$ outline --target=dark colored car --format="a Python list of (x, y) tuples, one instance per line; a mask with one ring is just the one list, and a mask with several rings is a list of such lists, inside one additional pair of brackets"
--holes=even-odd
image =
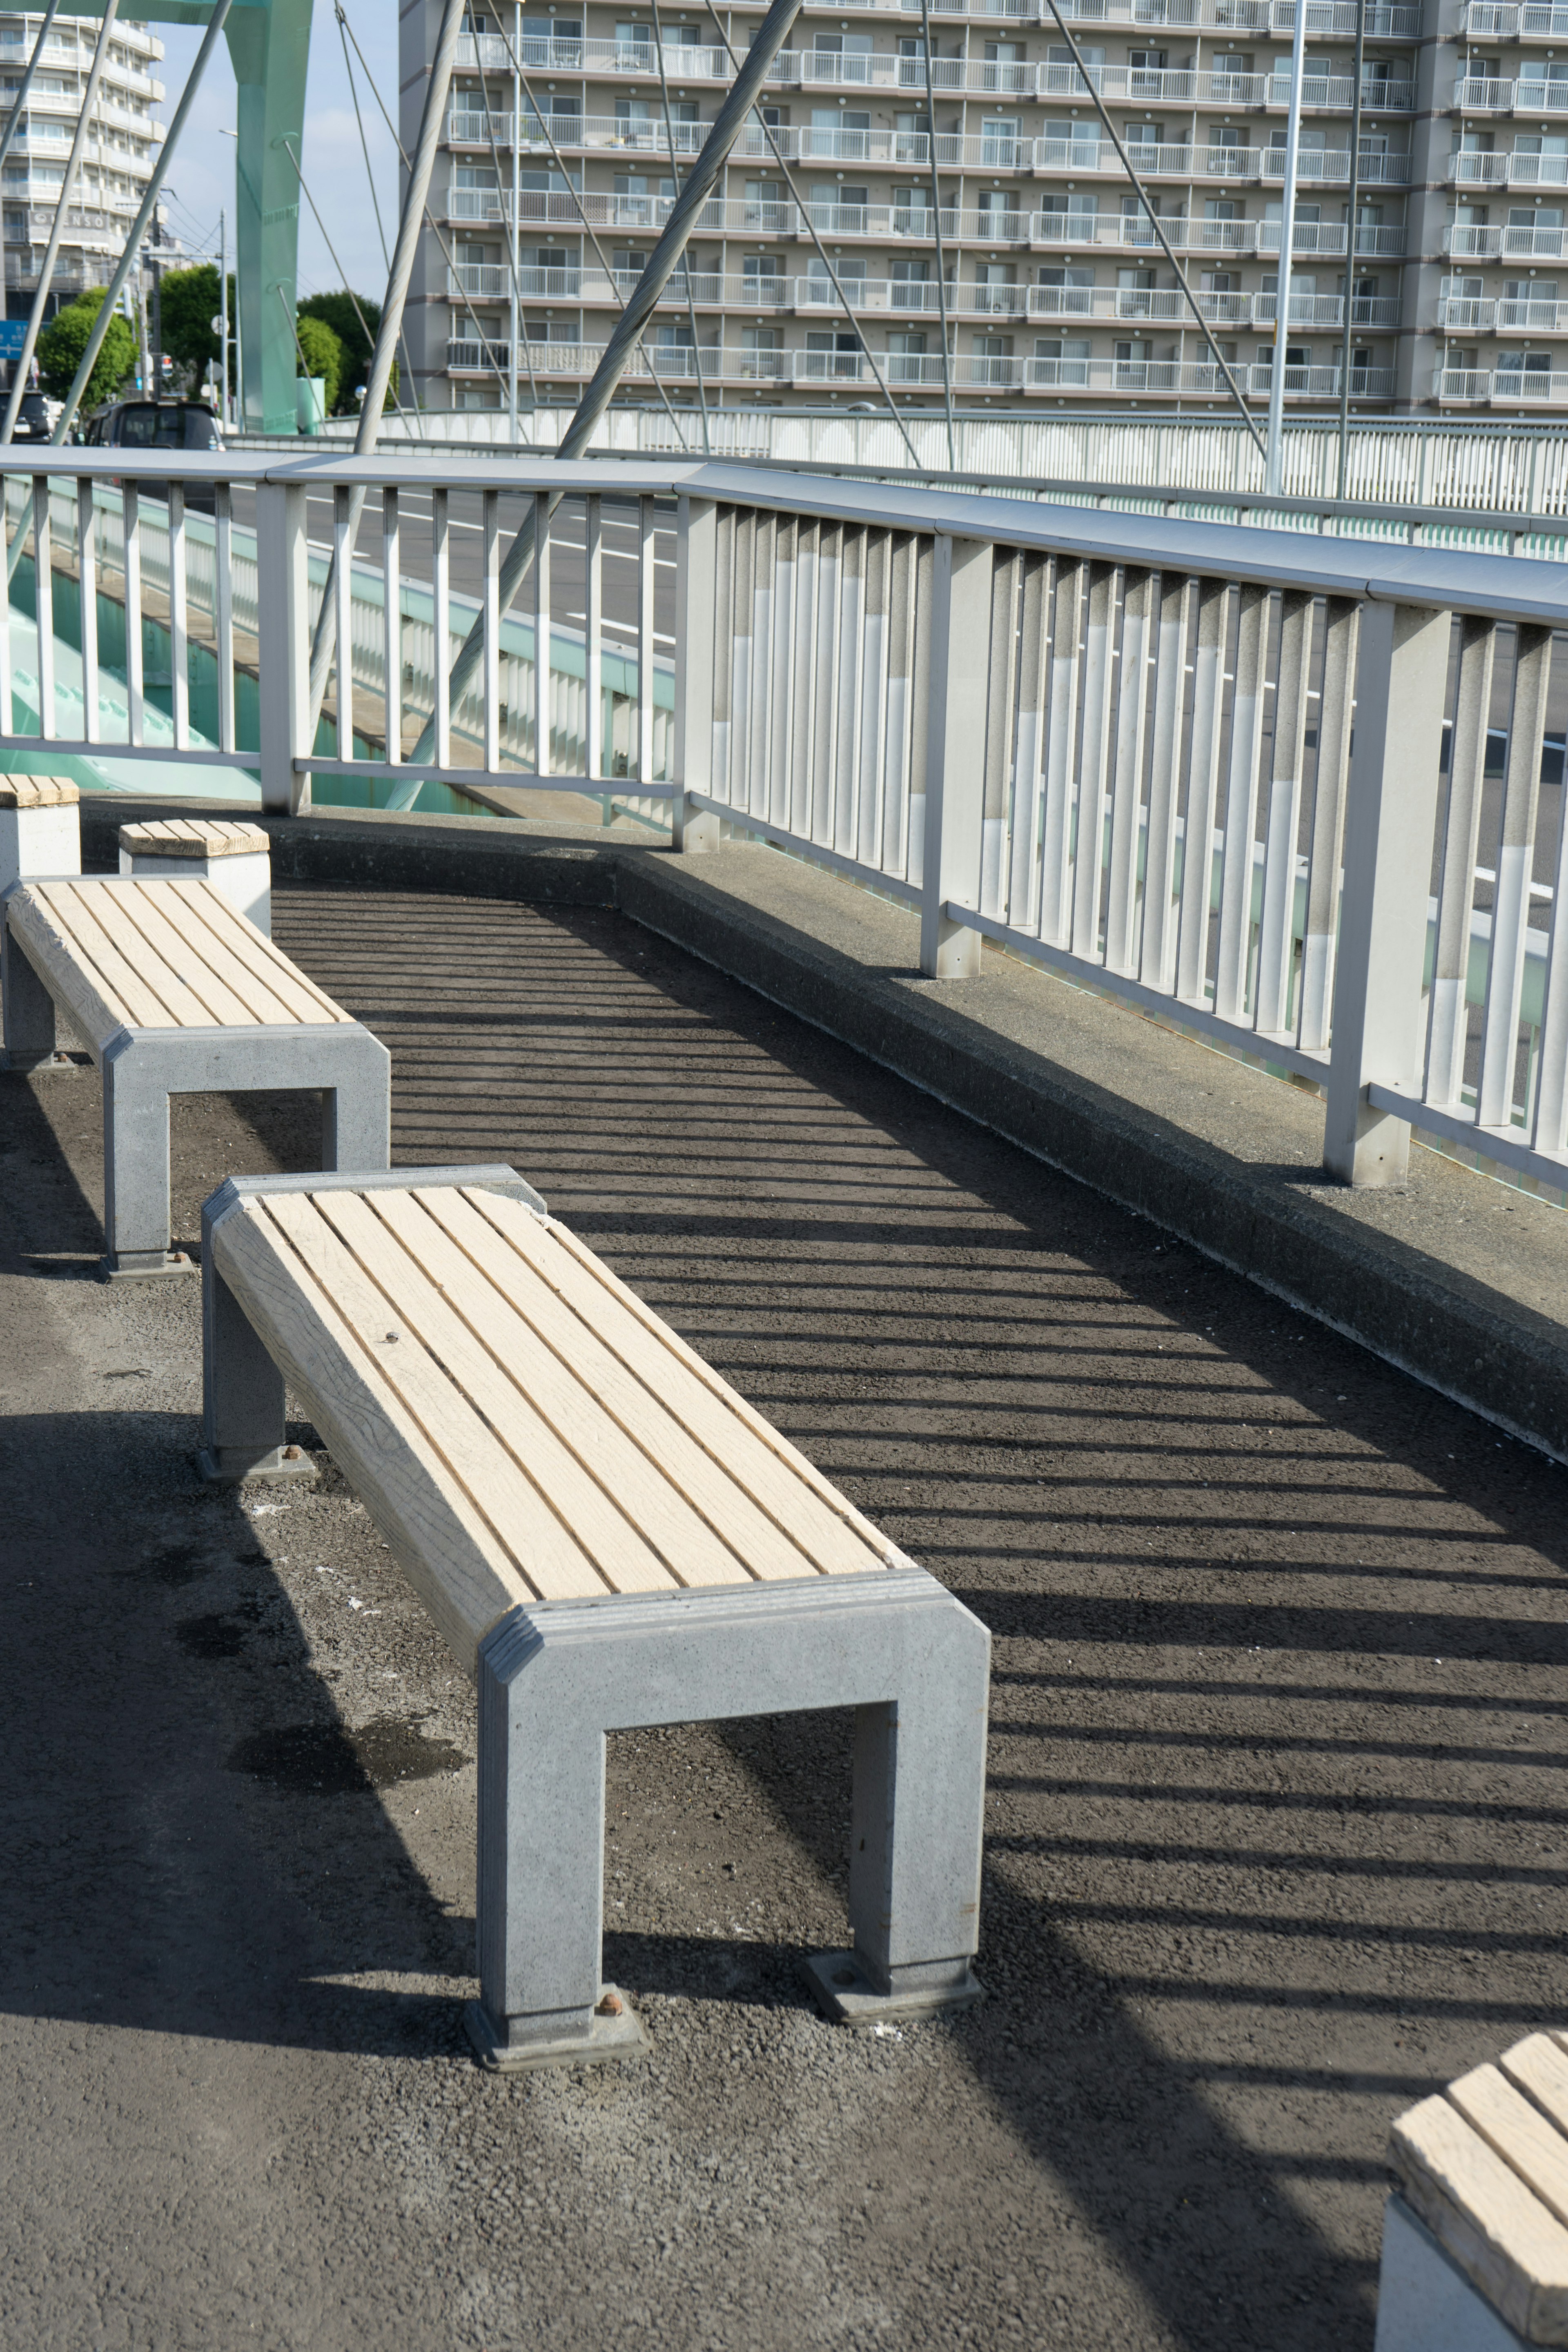
[[(224, 443), (214, 410), (203, 403), (179, 400), (132, 400), (121, 403), (91, 419), (81, 436), (86, 446), (139, 450), (179, 450), (190, 453), (221, 454)], [(212, 512), (215, 494), (211, 485), (194, 483), (186, 485), (186, 507)], [(166, 499), (166, 483), (142, 480), (137, 486), (142, 495)]]
[(27, 391), (23, 395), (13, 434), (14, 442), (49, 442), (53, 429), (44, 394), (38, 391)]

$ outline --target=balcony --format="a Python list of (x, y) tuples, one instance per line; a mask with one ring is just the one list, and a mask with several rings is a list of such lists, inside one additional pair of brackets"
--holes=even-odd
[(1438, 368), (1434, 376), (1433, 397), (1441, 404), (1552, 407), (1568, 406), (1568, 372), (1501, 368), (1489, 371)]
[(1508, 40), (1568, 40), (1568, 7), (1554, 0), (1531, 0), (1531, 5), (1517, 5), (1517, 0), (1468, 0), (1461, 13), (1464, 30), (1469, 37)]
[(1445, 235), (1445, 249), (1452, 257), (1483, 259), (1504, 257), (1521, 260), (1561, 260), (1568, 257), (1568, 230), (1559, 228), (1451, 225)]
[(1466, 114), (1520, 114), (1533, 117), (1568, 112), (1568, 80), (1522, 76), (1514, 80), (1466, 79), (1455, 84), (1454, 109)]

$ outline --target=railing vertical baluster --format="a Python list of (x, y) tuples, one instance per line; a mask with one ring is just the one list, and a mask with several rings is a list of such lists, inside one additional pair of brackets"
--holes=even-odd
[(1083, 730), (1078, 799), (1073, 884), (1071, 951), (1089, 961), (1099, 961), (1101, 884), (1104, 852), (1104, 818), (1110, 754), (1116, 583), (1115, 566), (1097, 562), (1090, 565), (1083, 684)]
[[(310, 776), (295, 768), (296, 759), (310, 757), (315, 747), (310, 742), (309, 639), (310, 614), (306, 494), (301, 486), (258, 483), (256, 511), (258, 667), (268, 688), (259, 696), (259, 762), (263, 808), (272, 813), (300, 812), (310, 805)], [(134, 541), (132, 491), (127, 491), (126, 562), (130, 566)], [(128, 576), (127, 588), (128, 648), (132, 604)]]
[(791, 751), (794, 730), (793, 699), (794, 667), (793, 659), (799, 582), (798, 551), (802, 527), (794, 517), (777, 518), (773, 637), (770, 658), (771, 691), (766, 811), (771, 822), (786, 827), (790, 821), (791, 792)]
[[(603, 649), (603, 533), (602, 499), (595, 494), (584, 499), (584, 632), (585, 709), (584, 714), (584, 771), (591, 786), (605, 780), (606, 765), (604, 734)], [(603, 817), (607, 824), (611, 815), (611, 795), (603, 793)]]
[(1125, 577), (1114, 777), (1111, 798), (1104, 960), (1107, 969), (1130, 974), (1137, 964), (1138, 870), (1147, 735), (1149, 649), (1161, 575), (1130, 568)]
[[(718, 651), (728, 614), (720, 595), (717, 556), (722, 540), (715, 503), (684, 494), (679, 499), (677, 527), (675, 718), (672, 780), (679, 789), (672, 803), (672, 844), (677, 852), (705, 853), (718, 846), (720, 819), (714, 812), (699, 807), (688, 795), (720, 791), (720, 730), (728, 715), (721, 713), (720, 699), (727, 687), (727, 661)], [(650, 625), (650, 673), (644, 698), (651, 710), (652, 698)]]
[(139, 494), (134, 484), (127, 481), (122, 484), (122, 566), (125, 597), (125, 646), (128, 715), (128, 740), (134, 746), (143, 741), (143, 670), (142, 621), (142, 560)]
[(885, 776), (881, 854), (882, 869), (892, 877), (907, 874), (909, 851), (910, 743), (916, 546), (912, 536), (901, 531), (889, 537)]
[[(78, 547), (84, 737), (89, 743), (99, 741), (100, 725), (97, 598), (98, 591), (98, 512), (93, 478), (84, 476), (78, 483)], [(9, 726), (7, 717), (0, 722)]]
[(820, 593), (819, 552), (823, 526), (813, 518), (801, 518), (795, 523), (795, 614), (790, 656), (793, 678), (790, 698), (788, 822), (793, 831), (808, 839), (812, 837), (812, 791), (814, 732), (819, 685), (816, 666), (817, 602)]
[(168, 592), (174, 741), (176, 751), (189, 747), (188, 612), (186, 562), (188, 545), (184, 489), (177, 482), (168, 484), (167, 505)]
[(1327, 605), (1303, 956), (1300, 1044), (1319, 1053), (1330, 1044), (1334, 962), (1339, 917), (1343, 834), (1348, 794), (1360, 608), (1352, 600), (1330, 598)]
[(1077, 769), (1085, 585), (1089, 567), (1079, 561), (1058, 558), (1052, 593), (1045, 805), (1041, 848), (1040, 936), (1048, 945), (1066, 946), (1070, 936), (1073, 831), (1073, 785)]
[(1006, 862), (1006, 836), (1015, 744), (1017, 666), (1016, 604), (1020, 559), (1016, 551), (997, 549), (991, 579), (990, 646), (981, 776), (982, 813), (975, 874), (965, 878), (963, 897), (992, 919), (1002, 913)]
[(431, 522), (434, 634), (436, 654), (434, 685), (434, 749), (436, 764), (444, 770), (451, 765), (449, 675), (452, 660), (449, 591), (449, 524), (447, 490), (437, 488), (431, 491)]
[(1378, 602), (1366, 604), (1361, 618), (1353, 761), (1344, 834), (1344, 866), (1324, 1134), (1324, 1164), (1331, 1173), (1357, 1187), (1400, 1186), (1405, 1180), (1410, 1125), (1395, 1114), (1373, 1108), (1367, 1097), (1371, 1084), (1408, 1090), (1415, 1077), (1422, 1038), (1420, 1006), (1427, 928), (1427, 876), (1434, 835), (1451, 623), (1448, 614)]
[(765, 818), (769, 812), (769, 772), (776, 580), (775, 575), (778, 517), (760, 511), (752, 517), (751, 637), (748, 678), (747, 780), (746, 806), (751, 813)]
[(1175, 993), (1179, 999), (1199, 1006), (1205, 1004), (1214, 882), (1215, 837), (1222, 749), (1225, 661), (1228, 635), (1231, 593), (1229, 583), (1210, 579), (1200, 583), (1194, 657), (1189, 778), (1184, 829)]
[(655, 600), (657, 583), (657, 512), (654, 498), (646, 494), (638, 498), (637, 668), (637, 734), (634, 766), (636, 774), (646, 784), (655, 782), (654, 720)]
[(398, 490), (389, 488), (383, 490), (382, 509), (384, 677), (385, 755), (390, 765), (399, 765), (402, 760), (403, 657), (403, 630), (399, 499)]
[(753, 636), (755, 618), (755, 551), (757, 518), (753, 509), (738, 508), (734, 513), (732, 544), (731, 634), (729, 651), (730, 675), (729, 773), (726, 798), (732, 809), (751, 808)]
[(1548, 626), (1520, 625), (1517, 634), (1513, 693), (1493, 896), (1490, 961), (1483, 1030), (1477, 1126), (1507, 1129), (1511, 1125), (1530, 907), (1530, 893), (1551, 669), (1552, 630)]
[(353, 540), (351, 492), (340, 485), (333, 493), (333, 610), (336, 704), (336, 757), (349, 761), (353, 759)]
[(1016, 730), (1008, 813), (1008, 866), (1005, 915), (1010, 926), (1026, 930), (1036, 929), (1035, 886), (1037, 866), (1046, 681), (1048, 560), (1032, 551), (1023, 558)]
[(810, 839), (820, 845), (829, 845), (833, 840), (836, 738), (839, 717), (836, 653), (838, 630), (846, 527), (837, 521), (821, 526), (818, 542), (815, 658), (816, 702), (812, 749)]
[(709, 651), (711, 667), (711, 793), (728, 805), (731, 803), (734, 730), (732, 643), (735, 621), (736, 572), (735, 568), (736, 511), (732, 507), (716, 509), (713, 564), (714, 579), (714, 641)]
[(224, 482), (215, 490), (215, 564), (214, 613), (217, 684), (219, 745), (224, 751), (232, 751), (237, 749), (233, 560), (233, 497), (231, 485)]
[(1197, 602), (1197, 583), (1189, 578), (1176, 583), (1166, 578), (1160, 583), (1150, 782), (1141, 936), (1139, 945), (1139, 976), (1146, 985), (1169, 992), (1174, 981), (1178, 925), (1174, 894), (1178, 812), (1183, 760), (1183, 720), (1185, 700), (1185, 666), (1194, 611)]
[(840, 855), (854, 856), (857, 837), (855, 801), (859, 730), (859, 697), (863, 684), (862, 667), (866, 538), (864, 526), (850, 525), (843, 531), (838, 625), (835, 667), (835, 695), (837, 707), (831, 845)]
[(483, 642), (481, 664), (483, 730), (483, 766), (493, 775), (500, 767), (500, 655), (499, 493), (492, 489), (481, 493), (482, 614)]
[(1220, 909), (1214, 1009), (1221, 1017), (1242, 1024), (1246, 1017), (1251, 948), (1254, 854), (1265, 708), (1266, 673), (1270, 597), (1268, 589), (1246, 583), (1241, 591), (1225, 816)]
[(1559, 822), (1554, 871), (1550, 940), (1536, 1057), (1537, 1076), (1531, 1138), (1534, 1149), (1558, 1156), (1563, 1150), (1565, 1120), (1568, 1117), (1568, 823)]
[(980, 969), (981, 934), (963, 921), (963, 889), (973, 892), (978, 875), (983, 804), (981, 780), (975, 772), (974, 746), (984, 739), (991, 657), (993, 546), (941, 533), (935, 542), (929, 661), (929, 708), (925, 766), (924, 849), (922, 857), (921, 969), (929, 976), (948, 979), (972, 978)]
[(1293, 1029), (1291, 1000), (1294, 973), (1294, 908), (1315, 603), (1311, 593), (1291, 590), (1284, 593), (1273, 736), (1273, 754), (1265, 842), (1254, 1025), (1260, 1034), (1278, 1036)]
[(865, 553), (863, 673), (858, 767), (856, 856), (873, 867), (879, 862), (887, 777), (888, 609), (888, 570), (890, 553), (889, 533), (880, 528), (868, 532)]
[(1496, 645), (1496, 624), (1488, 617), (1470, 615), (1462, 622), (1455, 710), (1451, 732), (1447, 803), (1438, 895), (1438, 908), (1425, 1097), (1437, 1106), (1460, 1107), (1468, 1035), (1468, 983), (1472, 939), (1477, 860)]
[(55, 647), (52, 623), (52, 538), (48, 478), (43, 475), (32, 477), (35, 569), (35, 607), (37, 646), (37, 668), (40, 734), (44, 740), (52, 739), (58, 731), (55, 696)]

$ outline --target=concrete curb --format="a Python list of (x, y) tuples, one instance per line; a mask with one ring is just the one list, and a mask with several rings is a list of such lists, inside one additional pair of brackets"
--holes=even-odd
[(1568, 1335), (1561, 1326), (1386, 1234), (1352, 1223), (1278, 1172), (1262, 1173), (1152, 1113), (1128, 1104), (1086, 1077), (996, 1035), (910, 979), (879, 978), (768, 914), (717, 898), (694, 873), (668, 859), (623, 864), (618, 877), (621, 910), (1075, 1179), (1163, 1226), (1391, 1362), (1559, 1458), (1568, 1460)]
[[(416, 889), (548, 904), (615, 908), (1060, 1171), (1159, 1225), (1430, 1386), (1562, 1461), (1568, 1461), (1568, 1330), (1550, 1316), (1342, 1208), (1306, 1167), (1262, 1166), (1240, 1158), (964, 1013), (949, 989), (909, 971), (878, 969), (702, 877), (702, 859), (678, 860), (663, 848), (500, 824), (479, 830), (473, 819), (332, 815), (267, 820), (279, 878), (388, 889)], [(111, 866), (119, 824), (172, 807), (118, 799), (82, 805), (84, 866)]]

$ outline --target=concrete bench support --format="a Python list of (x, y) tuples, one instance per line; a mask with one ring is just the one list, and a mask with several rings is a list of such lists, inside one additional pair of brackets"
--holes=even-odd
[(270, 842), (263, 827), (241, 821), (180, 818), (145, 821), (120, 827), (119, 863), (121, 875), (205, 879), (264, 936), (270, 937)]
[(41, 876), (73, 875), (80, 872), (80, 836), (78, 785), (68, 778), (0, 774), (0, 896), (19, 881)]
[(73, 1020), (100, 1071), (103, 1088), (106, 1273), (111, 1279), (193, 1272), (190, 1257), (171, 1250), (169, 1097), (174, 1093), (320, 1090), (322, 1097), (322, 1160), (326, 1167), (385, 1168), (390, 1153), (390, 1056), (378, 1039), (331, 1001), (205, 881), (186, 875), (176, 880), (88, 878), (17, 884), (2, 902), (5, 1066), (13, 1070), (45, 1066), (55, 1051), (57, 1006)]
[(615, 1730), (832, 1707), (856, 1711), (848, 1900), (851, 1948), (816, 1957), (805, 1970), (820, 2006), (844, 2023), (920, 2017), (975, 2000), (990, 1639), (983, 1624), (880, 1532), (569, 1232), (509, 1169), (468, 1168), (228, 1181), (204, 1208), (204, 1472), (215, 1479), (285, 1475), (284, 1381), (288, 1381), (479, 1692), (479, 2000), (467, 2010), (468, 2031), (485, 2063), (503, 2069), (628, 2055), (643, 2039), (636, 2015), (601, 1982), (606, 1737)]
[(834, 1707), (857, 1710), (848, 1904), (854, 1950), (819, 1956), (807, 1969), (821, 2005), (845, 2022), (926, 2015), (978, 1997), (969, 1963), (977, 1943), (989, 1656), (986, 1630), (930, 1575), (913, 1566), (872, 1579), (812, 1580), (762, 1588), (536, 1604), (520, 1610), (488, 1638), (479, 1654), (479, 2001), (467, 2013), (470, 2036), (488, 2063), (506, 2067), (593, 2053), (595, 2039), (615, 2049), (618, 2022), (599, 2020), (606, 1733), (612, 1730)]
[(1385, 2207), (1374, 2352), (1529, 2352), (1525, 2341), (1496, 2312), (1398, 2194), (1390, 2197)]

